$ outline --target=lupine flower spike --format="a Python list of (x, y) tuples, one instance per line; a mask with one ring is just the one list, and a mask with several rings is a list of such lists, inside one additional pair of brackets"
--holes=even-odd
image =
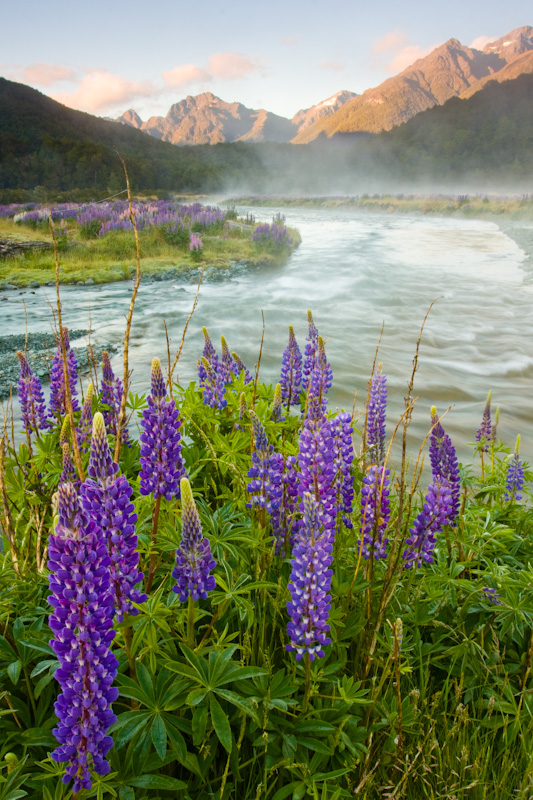
[(29, 433), (33, 432), (38, 434), (40, 430), (44, 430), (48, 428), (49, 424), (46, 417), (46, 406), (42, 386), (38, 377), (33, 374), (26, 357), (20, 350), (16, 353), (20, 363), (20, 375), (18, 381), (18, 394), (21, 407), (21, 416), (23, 429)]
[[(61, 341), (59, 341), (56, 351), (51, 364), (50, 373), (50, 397), (49, 410), (52, 415), (64, 416), (67, 412), (63, 362)], [(72, 406), (74, 411), (79, 411), (79, 404), (77, 398), (77, 389), (78, 367), (77, 360), (70, 344), (67, 327), (63, 327), (62, 332), (67, 358), (67, 367), (68, 377)]]
[(292, 553), (292, 569), (288, 587), (291, 597), (286, 607), (291, 618), (286, 628), (291, 641), (286, 646), (286, 650), (296, 652), (296, 660), (301, 660), (307, 652), (310, 661), (324, 656), (324, 647), (330, 644), (331, 640), (327, 635), (330, 629), (328, 622), (331, 600), (330, 590), (332, 574), (330, 567), (332, 560), (332, 544), (325, 533), (321, 533), (317, 500), (309, 493), (305, 493), (303, 499), (304, 510), (303, 524), (296, 538)]
[(520, 493), (524, 485), (524, 467), (519, 457), (520, 439), (520, 435), (518, 435), (516, 443), (515, 452), (509, 463), (506, 480), (506, 485), (505, 489), (504, 502), (511, 502), (520, 500), (522, 496)]
[(154, 358), (152, 362), (151, 381), (151, 393), (148, 398), (148, 408), (143, 410), (141, 423), (142, 431), (140, 438), (141, 445), (140, 460), (141, 465), (140, 480), (140, 494), (145, 495), (153, 493), (155, 499), (162, 496), (169, 500), (173, 497), (179, 497), (179, 480), (186, 473), (181, 453), (181, 436), (180, 432), (181, 422), (178, 409), (173, 399), (166, 399), (166, 389), (159, 358)]
[(253, 381), (249, 371), (240, 357), (236, 352), (232, 351), (232, 356), (236, 364), (237, 368), (237, 376), (244, 372), (244, 383), (247, 384)]
[(200, 520), (188, 479), (184, 477), (181, 481), (182, 527), (182, 538), (176, 554), (176, 563), (171, 576), (177, 580), (177, 584), (173, 587), (173, 591), (177, 593), (181, 602), (185, 602), (189, 596), (195, 601), (207, 598), (207, 592), (214, 590), (216, 584), (214, 576), (210, 574), (216, 566), (216, 562), (212, 556), (209, 540), (203, 537)]
[(221, 334), (221, 349), (222, 351), (221, 364), (224, 374), (224, 379), (226, 384), (231, 383), (234, 375), (238, 376), (240, 371), (229, 350), (225, 337)]
[(213, 408), (221, 409), (227, 406), (227, 401), (225, 397), (225, 380), (223, 371), (219, 367), (216, 371), (210, 363), (203, 355), (199, 361), (199, 370), (204, 376), (201, 384), (203, 393), (203, 403)]
[(308, 309), (308, 334), (305, 347), (305, 356), (303, 370), (303, 377), (302, 382), (304, 390), (307, 391), (309, 385), (310, 377), (315, 365), (316, 355), (318, 348), (318, 331), (314, 323), (311, 311)]
[(274, 536), (279, 543), (280, 508), (282, 493), (283, 456), (275, 451), (273, 445), (269, 444), (264, 428), (256, 413), (251, 409), (248, 413), (252, 422), (255, 449), (252, 455), (252, 464), (248, 472), (248, 476), (251, 480), (247, 487), (251, 495), (250, 500), (247, 504), (248, 509), (256, 506), (267, 511), (271, 519)]
[(389, 487), (390, 483), (389, 470), (381, 465), (373, 464), (363, 478), (361, 493), (361, 516), (360, 533), (362, 537), (359, 541), (365, 561), (371, 557), (376, 560), (387, 557), (387, 545), (389, 540), (385, 536), (390, 517)]
[(94, 391), (94, 387), (92, 383), (90, 383), (87, 388), (87, 389), (78, 425), (76, 429), (78, 438), (79, 447), (82, 452), (86, 452), (89, 448), (90, 439), (92, 431), (92, 402)]
[(132, 489), (125, 475), (117, 475), (119, 466), (113, 461), (107, 438), (104, 420), (101, 413), (97, 412), (94, 417), (90, 456), (88, 471), (89, 476), (82, 485), (80, 490), (83, 507), (88, 516), (95, 521), (102, 531), (102, 535), (110, 558), (109, 568), (112, 594), (118, 622), (122, 621), (125, 614), (137, 615), (138, 611), (132, 604), (146, 601), (146, 595), (134, 587), (142, 580), (143, 575), (138, 569), (139, 558), (135, 528), (137, 517), (131, 502)]
[(433, 480), (444, 479), (448, 481), (451, 489), (451, 497), (450, 516), (446, 524), (454, 526), (460, 506), (460, 481), (459, 468), (455, 449), (448, 434), (444, 430), (437, 414), (437, 409), (433, 405), (431, 412), (432, 431), (430, 438), (429, 452), (432, 469)]
[(288, 411), (291, 405), (298, 405), (300, 401), (300, 395), (302, 384), (302, 355), (296, 340), (293, 327), (289, 325), (289, 342), (283, 353), (280, 380), (282, 395), (282, 399), (285, 403)]
[(434, 560), (432, 555), (436, 542), (436, 538), (450, 519), (452, 500), (451, 490), (449, 481), (443, 477), (437, 477), (428, 488), (423, 507), (409, 531), (409, 537), (405, 540), (408, 547), (403, 554), (405, 568), (409, 568), (414, 565), (420, 566), (425, 562), (430, 563)]
[(481, 425), (476, 434), (476, 440), (480, 443), (479, 448), (481, 452), (488, 452), (489, 448), (489, 444), (493, 438), (491, 414), (490, 408), (492, 391), (489, 391), (483, 414)]
[(281, 385), (278, 383), (275, 388), (274, 393), (272, 406), (271, 411), (271, 418), (273, 421), (278, 422), (282, 420), (282, 396)]
[(383, 464), (385, 456), (386, 414), (387, 388), (387, 377), (382, 371), (382, 365), (378, 364), (378, 368), (372, 377), (370, 385), (367, 415), (366, 434), (367, 459), (370, 464)]
[(325, 412), (327, 405), (327, 393), (332, 384), (333, 376), (331, 367), (326, 357), (324, 341), (320, 335), (318, 338), (318, 345), (316, 353), (315, 364), (310, 376), (308, 388), (308, 397), (313, 396), (317, 397), (322, 405)]
[[(204, 325), (202, 329), (204, 337), (204, 346), (202, 355), (209, 363), (215, 373), (218, 371), (219, 365), (219, 359), (212, 343), (212, 341), (207, 330)], [(202, 388), (206, 385), (206, 368), (201, 358), (198, 364), (199, 387)]]
[(99, 775), (106, 775), (111, 770), (106, 757), (113, 744), (112, 737), (105, 734), (116, 719), (110, 705), (118, 696), (118, 689), (111, 687), (117, 671), (118, 661), (109, 649), (115, 634), (112, 629), (113, 605), (108, 567), (110, 561), (100, 527), (80, 508), (78, 497), (72, 484), (66, 483), (59, 487), (59, 521), (49, 539), (49, 585), (51, 593), (48, 600), (54, 611), (49, 617), (49, 625), (54, 637), (50, 644), (60, 662), (54, 676), (62, 688), (54, 707), (59, 721), (53, 733), (60, 744), (51, 755), (56, 762), (67, 762), (64, 784), (74, 778), (73, 793), (92, 788), (91, 767)]
[(298, 493), (300, 498), (299, 509), (303, 512), (303, 497), (306, 492), (311, 493), (317, 502), (320, 521), (332, 542), (335, 535), (337, 514), (339, 510), (337, 506), (337, 493), (335, 485), (334, 444), (331, 427), (325, 417), (323, 407), (317, 397), (311, 395), (304, 426), (300, 435), (298, 462), (299, 467), (298, 480)]
[[(116, 436), (123, 391), (123, 387), (120, 378), (116, 377), (112, 368), (108, 351), (102, 351), (102, 391), (101, 400), (105, 407), (103, 413), (107, 431), (114, 436)], [(129, 443), (129, 431), (125, 428), (122, 433), (122, 439), (124, 443)]]

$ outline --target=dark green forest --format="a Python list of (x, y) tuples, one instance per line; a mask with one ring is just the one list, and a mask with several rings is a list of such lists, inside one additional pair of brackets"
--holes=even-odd
[(157, 140), (133, 128), (67, 108), (27, 86), (0, 79), (0, 201), (9, 202), (80, 199), (121, 191), (125, 186), (117, 150), (126, 161), (133, 191), (143, 192), (203, 193), (229, 191), (297, 193), (355, 193), (392, 190), (399, 181), (415, 186), (430, 182), (452, 183), (470, 179), (480, 189), (525, 188), (533, 173), (533, 75), (525, 75), (504, 83), (490, 82), (484, 89), (465, 101), (456, 98), (422, 113), (389, 132), (369, 135), (347, 134), (305, 145), (238, 143), (211, 145), (177, 146)]

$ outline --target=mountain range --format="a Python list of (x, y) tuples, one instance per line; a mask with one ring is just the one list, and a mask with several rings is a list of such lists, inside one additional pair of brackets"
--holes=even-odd
[(291, 119), (276, 115), (264, 109), (250, 109), (238, 102), (227, 103), (209, 92), (186, 98), (172, 105), (165, 117), (155, 116), (145, 121), (131, 108), (116, 120), (143, 131), (153, 137), (174, 144), (213, 144), (242, 141), (305, 144), (322, 137), (331, 138), (338, 134), (362, 132), (375, 133), (392, 129), (427, 109), (444, 103), (452, 97), (469, 97), (482, 89), (489, 80), (506, 81), (525, 73), (533, 73), (533, 27), (523, 26), (488, 44), (481, 50), (464, 46), (456, 39), (450, 39), (394, 77), (388, 79), (377, 87), (368, 89), (360, 95), (344, 90), (310, 108), (298, 111)]

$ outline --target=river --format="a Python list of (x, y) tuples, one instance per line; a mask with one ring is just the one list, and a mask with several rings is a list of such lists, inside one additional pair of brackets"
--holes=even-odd
[[(203, 344), (201, 329), (205, 324), (216, 346), (222, 333), (251, 369), (257, 361), (264, 313), (265, 331), (260, 379), (276, 383), (290, 323), (303, 350), (307, 328), (307, 309), (311, 309), (333, 368), (334, 382), (330, 395), (331, 405), (351, 409), (357, 391), (356, 411), (363, 411), (370, 369), (383, 325), (379, 358), (388, 377), (388, 434), (402, 412), (419, 330), (429, 305), (435, 300), (422, 336), (414, 392), (417, 399), (409, 444), (413, 453), (427, 432), (432, 403), (443, 413), (451, 406), (444, 423), (462, 459), (471, 460), (475, 435), (489, 388), (493, 393), (493, 408), (500, 407), (499, 437), (511, 447), (520, 432), (524, 456), (533, 459), (533, 358), (532, 273), (526, 255), (495, 223), (477, 220), (379, 214), (357, 210), (286, 209), (287, 224), (300, 230), (303, 242), (284, 267), (252, 270), (223, 282), (204, 283), (178, 368), (181, 384), (194, 379)], [(174, 355), (197, 287), (177, 282), (142, 284), (135, 310), (131, 341), (132, 390), (147, 391), (151, 358), (157, 355), (166, 364), (165, 320)], [(94, 340), (121, 343), (131, 290), (129, 282), (90, 287), (68, 286), (62, 288), (64, 323), (72, 328), (93, 327)], [(2, 334), (24, 332), (24, 300), (30, 331), (50, 331), (52, 288), (40, 288), (33, 293), (10, 293), (9, 301), (1, 304)], [(240, 209), (239, 213), (250, 210), (263, 221), (282, 209)], [(120, 372), (121, 356), (115, 355), (112, 365)]]

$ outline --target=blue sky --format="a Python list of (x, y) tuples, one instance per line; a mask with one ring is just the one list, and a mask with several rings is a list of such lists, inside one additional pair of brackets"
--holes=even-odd
[(532, 0), (515, 0), (511, 3), (491, 3), (486, 0), (449, 0), (436, 4), (417, 0), (365, 2), (354, 0), (311, 0), (294, 2), (274, 0), (261, 4), (240, 0), (229, 2), (165, 0), (152, 4), (138, 0), (77, 3), (50, 0), (46, 3), (29, 0), (3, 6), (0, 75), (30, 85), (70, 106), (99, 115), (116, 116), (132, 106), (145, 119), (154, 114), (164, 115), (172, 103), (207, 90), (227, 101), (239, 101), (252, 108), (262, 108), (290, 118), (301, 108), (312, 106), (344, 88), (358, 93), (377, 85), (451, 37), (467, 45), (495, 39), (518, 27), (533, 24)]

